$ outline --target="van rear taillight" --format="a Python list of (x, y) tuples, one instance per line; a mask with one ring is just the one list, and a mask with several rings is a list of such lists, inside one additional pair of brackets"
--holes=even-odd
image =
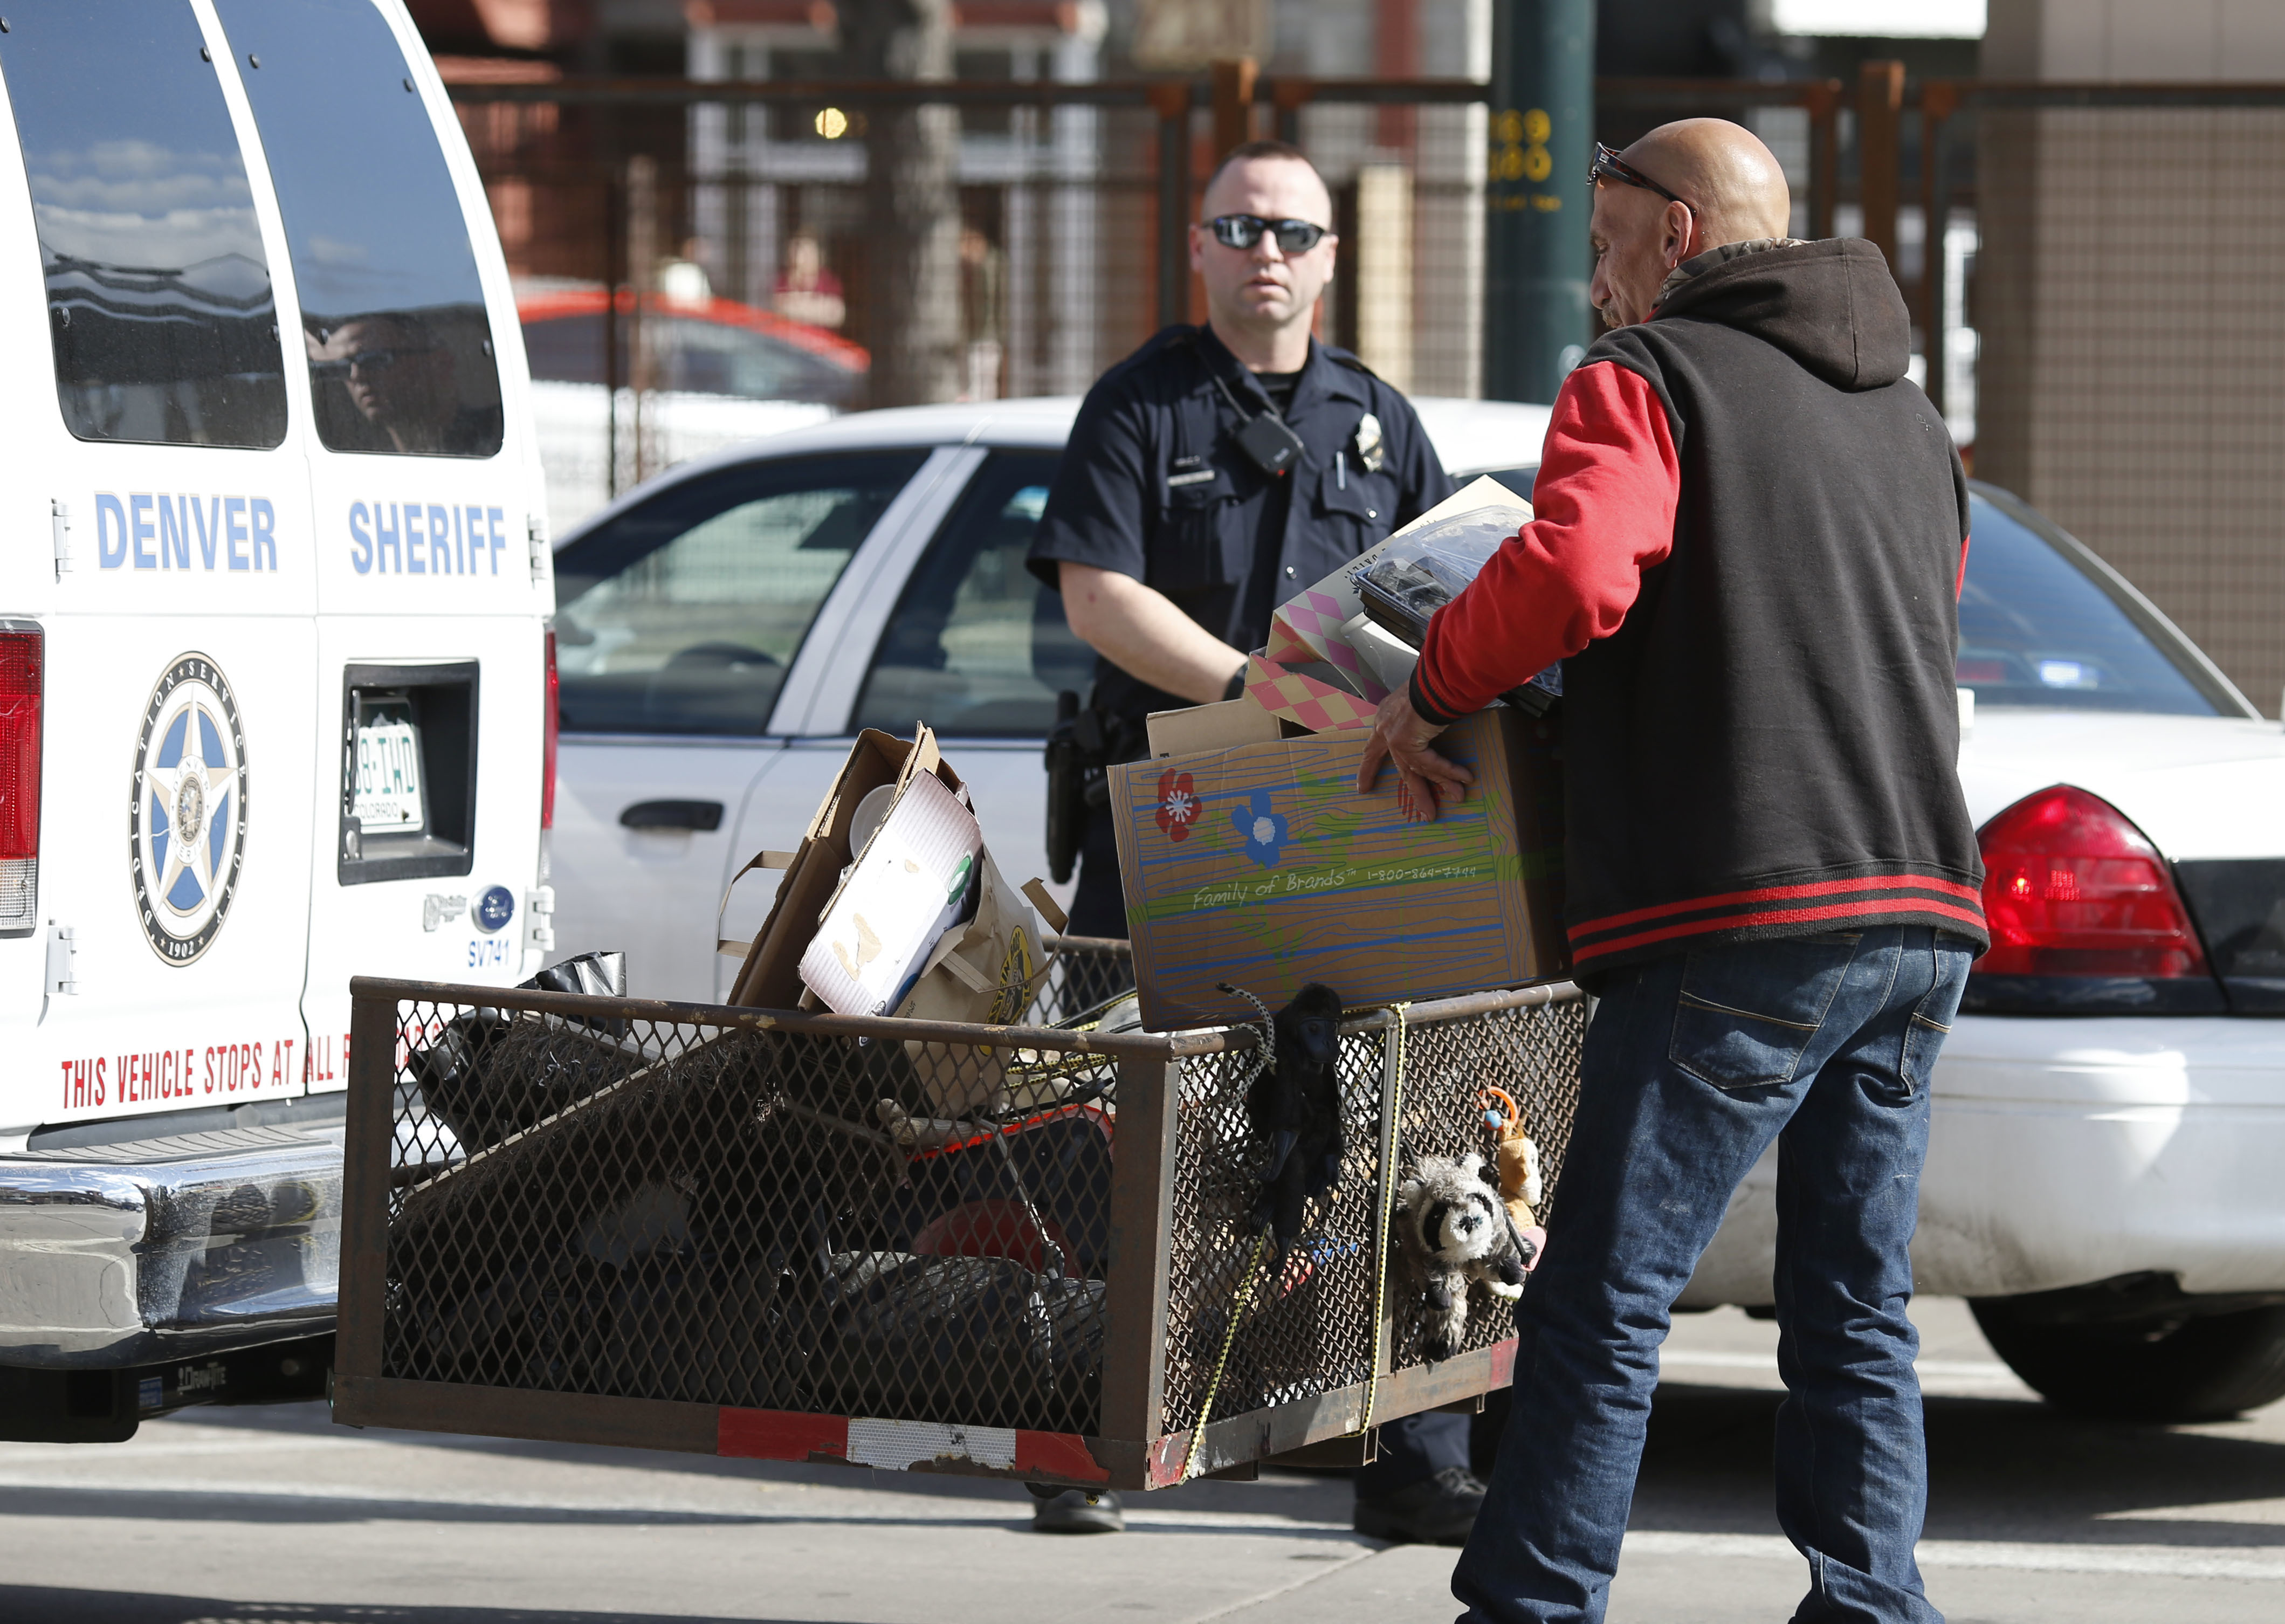
[(43, 739), (43, 634), (36, 629), (0, 630), (0, 930), (27, 930), (36, 923), (38, 854)]
[(540, 827), (544, 830), (552, 830), (556, 784), (559, 724), (559, 686), (556, 634), (551, 629), (546, 635), (544, 749)]

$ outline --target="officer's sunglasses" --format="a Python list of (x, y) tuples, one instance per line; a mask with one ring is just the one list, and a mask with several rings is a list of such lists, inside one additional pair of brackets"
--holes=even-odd
[(1589, 170), (1590, 185), (1598, 184), (1606, 180), (1646, 190), (1692, 210), (1694, 216), (1694, 207), (1674, 192), (1646, 177), (1627, 161), (1616, 149), (1598, 140)]
[(1313, 249), (1328, 232), (1324, 227), (1296, 218), (1270, 221), (1259, 216), (1241, 214), (1216, 216), (1209, 224), (1215, 239), (1225, 247), (1243, 250), (1253, 248), (1266, 231), (1273, 233), (1279, 250), (1285, 255), (1300, 255)]

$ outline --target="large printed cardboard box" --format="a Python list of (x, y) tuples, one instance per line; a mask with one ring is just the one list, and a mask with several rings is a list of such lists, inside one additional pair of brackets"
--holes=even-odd
[(1161, 1031), (1252, 1016), (1252, 1006), (1216, 987), (1227, 981), (1277, 1007), (1309, 980), (1329, 984), (1351, 1008), (1559, 979), (1569, 965), (1561, 924), (1561, 794), (1554, 725), (1500, 707), (1467, 718), (1440, 737), (1439, 748), (1476, 774), (1470, 797), (1429, 823), (1407, 823), (1399, 808), (1394, 772), (1385, 768), (1375, 791), (1360, 796), (1353, 784), (1369, 730), (1347, 729), (1141, 761), (1111, 769), (1111, 792), (1144, 1026)]

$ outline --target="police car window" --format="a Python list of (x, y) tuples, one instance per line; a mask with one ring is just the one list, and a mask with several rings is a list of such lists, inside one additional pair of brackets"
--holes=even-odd
[(220, 0), (216, 10), (235, 51), (277, 191), (295, 279), (318, 429), (323, 443), (334, 451), (484, 457), (500, 449), (503, 420), (497, 368), (473, 250), (442, 151), (400, 48), (372, 0)]
[(0, 57), (28, 179), (45, 287), (59, 400), (67, 426), (82, 440), (268, 447), (283, 441), (287, 411), (277, 314), (244, 160), (195, 16), (184, 0), (42, 0), (9, 7)]
[(2008, 705), (2202, 715), (2236, 711), (2236, 705), (2217, 692), (2172, 632), (2069, 555), (2070, 549), (1979, 495), (1971, 505), (1971, 544), (1959, 611), (1958, 684), (1975, 691), (1977, 706)]
[(1064, 687), (1085, 694), (1095, 655), (1067, 627), (1059, 595), (1043, 587), (1025, 563), (1058, 459), (1049, 454), (1000, 453), (979, 471), (906, 587), (873, 662), (858, 706), (856, 725), (907, 734), (916, 718), (949, 737), (1042, 736), (1053, 722), (1056, 693)]
[(923, 451), (749, 465), (673, 485), (566, 547), (555, 560), (561, 726), (569, 732), (752, 735), (765, 732), (785, 675), (822, 600), (887, 506), (926, 459)]

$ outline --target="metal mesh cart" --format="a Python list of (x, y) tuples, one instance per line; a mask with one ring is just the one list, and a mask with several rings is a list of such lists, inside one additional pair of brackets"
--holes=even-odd
[[(1284, 1252), (1258, 1247), (1250, 1219), (1262, 1155), (1244, 1110), (1260, 1035), (1244, 1025), (1171, 1034), (1053, 1026), (975, 1027), (359, 978), (354, 994), (335, 1415), (340, 1422), (1150, 1489), (1355, 1437), (1379, 1420), (1473, 1400), (1509, 1380), (1515, 1346), (1504, 1306), (1483, 1298), (1458, 1355), (1432, 1366), (1420, 1359), (1418, 1309), (1381, 1277), (1389, 1165), (1486, 1147), (1478, 1089), (1499, 1087), (1527, 1113), (1553, 1204), (1574, 1109), (1585, 1006), (1567, 984), (1357, 1013), (1342, 1025), (1343, 1177)], [(1033, 1016), (1065, 1019), (1124, 982), (1123, 945), (1070, 942)]]

